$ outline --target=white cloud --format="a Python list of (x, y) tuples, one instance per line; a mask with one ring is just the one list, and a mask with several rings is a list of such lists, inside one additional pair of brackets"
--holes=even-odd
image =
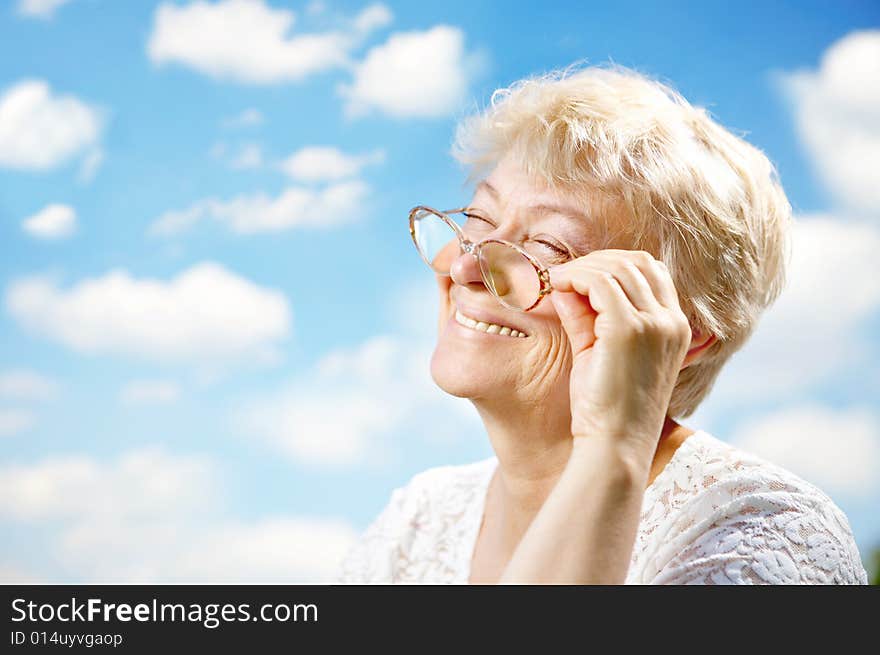
[(380, 5), (369, 6), (338, 30), (316, 33), (291, 34), (296, 18), (295, 12), (285, 9), (272, 9), (262, 0), (226, 0), (216, 3), (196, 2), (185, 5), (162, 3), (156, 10), (154, 24), (147, 48), (150, 59), (157, 64), (176, 62), (212, 77), (245, 83), (262, 84), (300, 80), (310, 75), (347, 65), (350, 51), (359, 44), (367, 32), (382, 26), (390, 20), (390, 11)]
[(736, 431), (731, 441), (740, 447), (786, 468), (829, 493), (851, 496), (867, 496), (880, 485), (880, 420), (870, 411), (859, 409), (837, 410), (821, 406), (805, 405), (779, 411), (770, 415), (750, 420)]
[(305, 516), (275, 516), (247, 521), (235, 520), (223, 517), (211, 522), (194, 513), (167, 517), (158, 514), (140, 522), (126, 520), (93, 522), (79, 521), (62, 533), (55, 549), (57, 559), (82, 582), (171, 583), (243, 583), (260, 584), (325, 583), (331, 581), (340, 561), (357, 536), (356, 530), (346, 520)]
[(177, 401), (180, 397), (180, 386), (173, 380), (133, 380), (125, 384), (120, 393), (120, 401), (126, 405), (145, 405), (168, 404)]
[(0, 584), (10, 585), (25, 584), (29, 585), (36, 584), (45, 584), (41, 578), (35, 576), (15, 565), (6, 563), (0, 563)]
[(230, 160), (230, 166), (236, 170), (242, 170), (253, 169), (261, 167), (263, 163), (262, 149), (259, 144), (250, 143), (243, 144), (238, 153)]
[(247, 108), (237, 115), (225, 118), (221, 122), (221, 126), (228, 128), (250, 127), (262, 124), (264, 120), (263, 114), (256, 108)]
[(209, 152), (210, 156), (216, 159), (221, 159), (225, 156), (228, 151), (228, 147), (226, 143), (221, 141), (213, 144)]
[(380, 334), (351, 349), (339, 349), (323, 357), (312, 370), (295, 379), (278, 392), (251, 400), (235, 412), (234, 421), (242, 431), (266, 441), (297, 462), (324, 467), (373, 466), (392, 457), (391, 434), (405, 425), (415, 425), (421, 439), (443, 440), (460, 431), (461, 426), (477, 426), (476, 414), (469, 403), (446, 394), (437, 388), (430, 376), (431, 343)]
[(210, 209), (217, 200), (207, 199), (196, 203), (190, 207), (180, 210), (170, 210), (164, 213), (150, 225), (148, 232), (153, 235), (162, 236), (175, 235), (188, 229), (206, 217), (210, 216)]
[[(21, 402), (47, 400), (56, 394), (58, 384), (53, 380), (28, 369), (10, 369), (0, 372), (0, 400), (5, 401), (9, 400)], [(0, 437), (7, 437), (19, 434), (33, 428), (36, 423), (36, 416), (31, 410), (11, 407), (0, 407)]]
[(40, 80), (24, 80), (5, 90), (0, 98), (0, 167), (39, 171), (50, 169), (95, 146), (100, 136), (102, 121), (98, 110), (69, 95), (53, 95), (47, 82)]
[[(408, 279), (393, 291), (394, 301), (388, 305), (386, 313), (387, 319), (398, 333), (430, 343), (435, 343), (442, 326), (438, 325), (439, 317), (438, 288), (436, 278), (429, 272), (425, 277)], [(419, 261), (419, 257), (414, 248), (412, 254)]]
[(35, 418), (32, 412), (26, 410), (14, 409), (0, 408), (0, 437), (12, 436), (30, 429), (35, 425)]
[(103, 163), (105, 158), (105, 154), (101, 148), (96, 147), (89, 152), (83, 159), (78, 174), (78, 182), (86, 184), (93, 180), (97, 172)]
[(868, 223), (845, 222), (826, 215), (797, 218), (794, 225), (788, 284), (776, 303), (766, 312), (749, 341), (726, 365), (700, 415), (705, 418), (714, 410), (747, 405), (768, 398), (793, 398), (812, 386), (840, 374), (848, 376), (863, 366), (865, 353), (871, 349), (863, 328), (880, 307), (880, 279), (876, 274), (876, 260), (880, 247), (880, 228)]
[(22, 223), (23, 230), (34, 237), (42, 239), (61, 239), (72, 235), (76, 228), (76, 212), (71, 206), (60, 204), (50, 204), (35, 214), (25, 219)]
[(238, 196), (226, 201), (213, 198), (204, 199), (185, 209), (166, 212), (150, 226), (149, 231), (152, 235), (169, 236), (183, 232), (202, 220), (211, 219), (226, 225), (232, 231), (241, 234), (281, 231), (294, 228), (329, 228), (359, 220), (363, 216), (370, 189), (367, 184), (359, 180), (351, 180), (328, 186), (318, 190), (291, 186), (274, 199), (262, 193)]
[(222, 162), (232, 170), (252, 170), (261, 168), (265, 164), (262, 146), (258, 143), (252, 142), (241, 142), (235, 146), (223, 141), (218, 141), (212, 145), (209, 151), (211, 157)]
[(56, 10), (71, 0), (19, 0), (18, 5), (18, 13), (23, 16), (41, 19), (48, 19), (52, 18)]
[(876, 215), (880, 210), (880, 82), (880, 30), (865, 30), (851, 33), (836, 42), (824, 53), (818, 70), (805, 70), (777, 75), (782, 87), (793, 102), (798, 132), (823, 180), (844, 208)]
[(393, 19), (393, 14), (387, 6), (380, 4), (376, 4), (366, 8), (355, 18), (354, 23), (355, 30), (365, 35), (377, 29), (385, 27), (391, 23)]
[(355, 155), (347, 154), (335, 147), (323, 146), (308, 146), (293, 153), (280, 164), (281, 169), (292, 178), (300, 181), (309, 182), (334, 181), (358, 175), (363, 168), (368, 165), (382, 163), (385, 158), (384, 150), (376, 150), (370, 153)]
[(322, 0), (311, 0), (306, 6), (305, 10), (308, 15), (317, 15), (321, 14), (325, 12), (327, 8), (326, 3)]
[(149, 278), (137, 279), (124, 270), (115, 269), (100, 277), (84, 280), (67, 289), (62, 289), (54, 279), (38, 276), (16, 280), (8, 287), (5, 298), (7, 310), (23, 327), (79, 352), (130, 355), (171, 362), (264, 361), (277, 358), (277, 343), (290, 334), (291, 311), (285, 296), (278, 291), (263, 288), (211, 262), (204, 262), (185, 270), (169, 281)]
[(483, 64), (482, 55), (466, 54), (464, 46), (464, 33), (458, 28), (440, 24), (426, 31), (415, 31), (392, 34), (385, 43), (370, 50), (363, 61), (355, 66), (353, 83), (339, 85), (339, 91), (346, 101), (346, 114), (351, 117), (363, 115), (374, 109), (395, 117), (442, 117), (452, 113), (465, 102), (470, 79), (476, 75)]
[(8, 465), (0, 471), (0, 516), (53, 529), (46, 545), (55, 564), (76, 580), (87, 582), (212, 582), (289, 583), (329, 581), (344, 553), (356, 539), (356, 531), (344, 520), (303, 516), (267, 516), (241, 522), (224, 514), (223, 487), (215, 463), (203, 457), (172, 455), (160, 448), (146, 448), (125, 453), (113, 460), (102, 461), (88, 456), (55, 456), (30, 465)]
[(36, 372), (24, 369), (12, 369), (0, 372), (0, 398), (6, 398), (20, 400), (44, 400), (53, 396), (57, 390), (57, 382)]
[(239, 582), (260, 582), (276, 584), (283, 582), (328, 582), (333, 579), (338, 565), (356, 538), (356, 531), (348, 522), (340, 519), (311, 517), (273, 517), (248, 523), (229, 521), (210, 531), (198, 535), (190, 546), (184, 549), (172, 560), (169, 573), (177, 579)]
[(111, 463), (104, 463), (85, 455), (59, 455), (50, 457), (36, 465), (10, 465), (0, 470), (0, 514), (19, 520), (39, 522), (53, 519), (74, 517), (95, 520), (118, 520), (124, 517), (133, 520), (154, 516), (164, 511), (181, 512), (195, 512), (209, 500), (216, 485), (215, 474), (209, 462), (203, 458), (172, 456), (163, 449), (154, 447), (127, 452)]

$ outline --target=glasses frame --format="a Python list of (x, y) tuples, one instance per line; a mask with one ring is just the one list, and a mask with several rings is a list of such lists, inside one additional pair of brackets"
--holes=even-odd
[[(475, 243), (468, 239), (458, 225), (450, 218), (449, 214), (464, 213), (469, 207), (440, 211), (428, 206), (419, 205), (409, 211), (409, 231), (414, 244), (422, 260), (438, 275), (450, 276), (451, 273), (444, 273), (436, 271), (427, 259), (419, 246), (415, 229), (416, 214), (422, 211), (426, 211), (435, 215), (448, 224), (458, 238), (461, 252), (473, 255), (477, 261), (483, 282), (497, 300), (505, 307), (512, 310), (525, 313), (535, 308), (547, 294), (554, 290), (550, 282), (549, 270), (545, 267), (534, 257), (517, 244), (502, 239), (490, 238), (483, 239)], [(489, 243), (498, 243), (513, 248), (530, 262), (535, 271), (539, 281), (539, 290), (536, 298), (532, 305), (524, 309), (512, 306), (504, 301), (494, 290), (494, 285), (487, 278), (481, 256), (482, 247)]]

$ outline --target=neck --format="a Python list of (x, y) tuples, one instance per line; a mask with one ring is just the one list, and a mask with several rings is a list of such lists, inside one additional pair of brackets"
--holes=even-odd
[[(538, 407), (531, 404), (496, 406), (483, 399), (474, 403), (486, 429), (498, 462), (498, 468), (489, 490), (502, 539), (515, 547), (552, 490), (566, 465), (571, 454), (572, 438), (570, 427), (570, 412), (567, 406), (560, 412), (544, 406)], [(673, 441), (678, 441), (679, 424), (667, 416), (664, 422), (648, 481), (649, 485), (668, 460)]]

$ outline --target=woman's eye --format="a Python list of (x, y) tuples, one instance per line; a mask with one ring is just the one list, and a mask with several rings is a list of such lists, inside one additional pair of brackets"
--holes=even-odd
[[(554, 262), (562, 262), (572, 259), (572, 255), (565, 249), (553, 243), (538, 239), (534, 239), (526, 242), (527, 244), (537, 244), (541, 246), (540, 252), (536, 253), (539, 258), (552, 258)], [(488, 233), (496, 227), (491, 221), (479, 215), (467, 213), (463, 215), (467, 218), (462, 227), (466, 232), (472, 235), (479, 235)], [(532, 249), (527, 245), (525, 249), (530, 250)]]
[(554, 256), (559, 259), (569, 259), (570, 255), (567, 251), (551, 243), (544, 241), (534, 241), (543, 247)]
[(467, 218), (464, 224), (464, 229), (472, 231), (489, 231), (495, 227), (490, 221), (480, 216), (473, 214), (464, 214)]

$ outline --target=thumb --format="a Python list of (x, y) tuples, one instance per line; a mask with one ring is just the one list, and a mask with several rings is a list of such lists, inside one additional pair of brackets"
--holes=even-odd
[(563, 327), (568, 335), (571, 344), (573, 357), (592, 346), (595, 341), (594, 328), (594, 323), (598, 313), (594, 310), (587, 297), (575, 292), (564, 292), (555, 290), (550, 293), (550, 298), (560, 318)]

